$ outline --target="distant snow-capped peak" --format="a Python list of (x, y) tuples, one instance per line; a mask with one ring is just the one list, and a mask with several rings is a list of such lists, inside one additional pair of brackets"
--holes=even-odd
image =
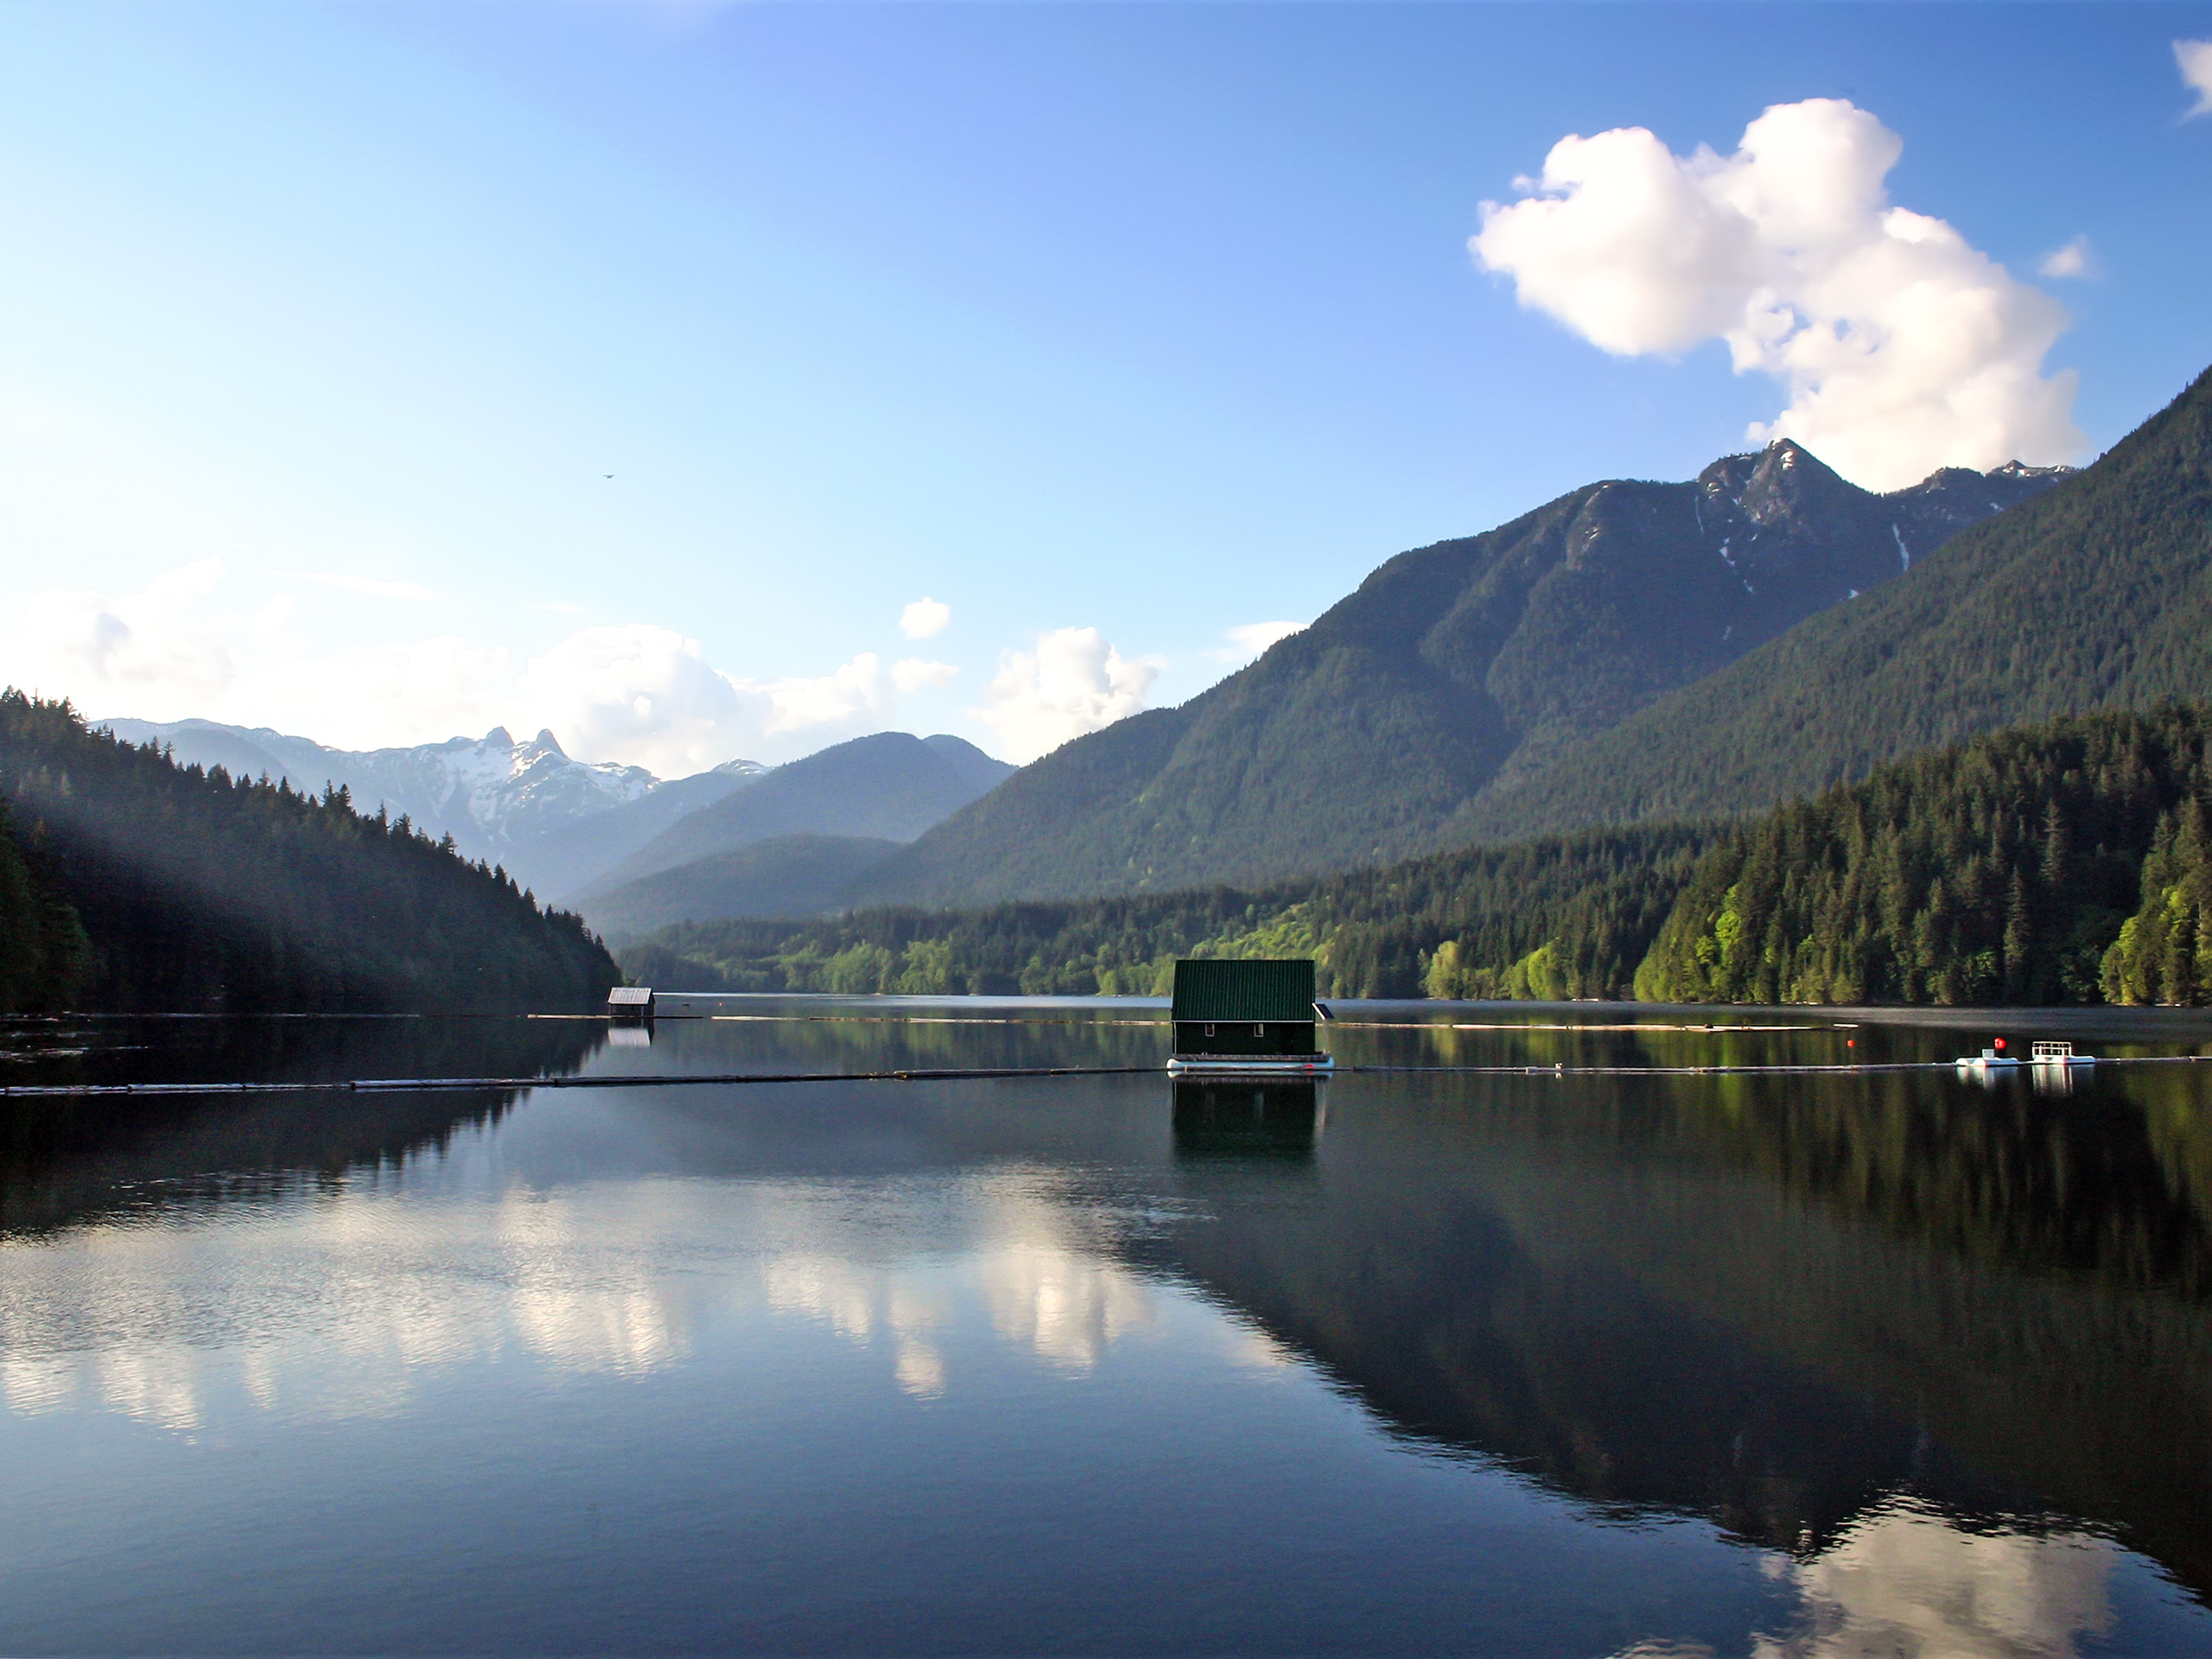
[[(358, 809), (373, 813), (380, 804), (393, 818), (403, 815), (433, 836), (450, 834), (467, 855), (498, 861), (515, 849), (565, 824), (639, 799), (667, 785), (646, 768), (614, 762), (586, 763), (569, 757), (550, 729), (518, 744), (505, 727), (496, 727), (480, 739), (456, 737), (440, 743), (360, 752), (344, 751), (266, 728), (245, 728), (198, 719), (162, 723), (117, 718), (99, 722), (129, 741), (167, 744), (180, 764), (224, 767), (234, 775), (289, 779), (294, 787), (315, 791), (332, 783), (347, 787)], [(733, 760), (714, 769), (719, 772), (748, 778), (766, 770), (752, 760)]]

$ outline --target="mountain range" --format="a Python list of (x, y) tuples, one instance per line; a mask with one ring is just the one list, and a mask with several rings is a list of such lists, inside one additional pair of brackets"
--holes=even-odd
[(957, 810), (1000, 785), (1015, 769), (955, 736), (882, 733), (852, 740), (782, 766), (713, 804), (683, 816), (577, 893), (575, 902), (593, 925), (611, 936), (628, 936), (672, 922), (747, 915), (795, 917), (835, 907), (866, 872)]
[(629, 836), (615, 835), (605, 855), (611, 864), (684, 812), (710, 804), (768, 770), (754, 762), (737, 760), (700, 777), (665, 783), (641, 766), (577, 761), (566, 754), (550, 729), (519, 744), (501, 727), (478, 739), (359, 752), (333, 748), (302, 737), (195, 719), (165, 723), (120, 718), (97, 721), (125, 742), (162, 744), (181, 766), (221, 766), (233, 777), (267, 779), (313, 792), (335, 783), (370, 810), (378, 804), (435, 838), (450, 834), (463, 856), (504, 865), (526, 884), (550, 895), (598, 872), (601, 848), (572, 834), (587, 820), (625, 826)]
[(880, 733), (770, 771), (747, 764), (668, 783), (635, 768), (575, 763), (544, 733), (351, 756), (263, 730), (110, 721), (120, 734), (173, 742), (178, 756), (315, 785), (329, 776), (491, 857), (613, 933), (630, 938), (673, 921), (802, 916), (873, 905), (962, 906), (1265, 883), (1591, 826), (1740, 814), (1867, 772), (1882, 760), (2021, 721), (2198, 696), (2212, 679), (2212, 372), (2088, 468), (1948, 469), (1888, 495), (1858, 489), (1794, 442), (1719, 461), (1689, 483), (1596, 482), (1492, 531), (1396, 556), (1306, 629), (1182, 707), (1148, 711), (1070, 743), (1018, 772), (957, 739)]
[[(177, 763), (315, 791), (342, 785), (365, 810), (382, 809), (435, 839), (450, 834), (462, 856), (500, 865), (533, 892), (582, 909), (593, 924), (627, 933), (690, 916), (806, 914), (830, 906), (867, 869), (1007, 777), (1014, 769), (956, 736), (887, 733), (856, 739), (773, 769), (742, 759), (685, 779), (661, 779), (642, 767), (571, 759), (550, 730), (518, 744), (501, 728), (480, 739), (365, 752), (344, 751), (281, 733), (194, 719), (163, 723), (119, 718), (98, 722), (125, 742), (162, 744)], [(651, 887), (626, 891), (648, 877)]]
[(1587, 744), (1541, 777), (1488, 791), (1459, 821), (1470, 842), (1592, 824), (1748, 810), (1866, 772), (1877, 762), (2021, 721), (2203, 698), (2212, 685), (2212, 370), (2078, 476), (1950, 543), (1900, 581), (1852, 605), (1828, 611)]
[(854, 901), (955, 904), (1154, 890), (1212, 882), (1247, 883), (1390, 860), (1472, 840), (1473, 814), (1486, 798), (1544, 774), (1583, 745), (1816, 616), (1908, 579), (1955, 535), (2037, 496), (2069, 474), (2067, 468), (1944, 469), (1912, 488), (1877, 495), (1847, 482), (1802, 447), (1785, 440), (1758, 454), (1723, 458), (1689, 483), (1601, 482), (1581, 487), (1496, 530), (1398, 555), (1311, 626), (1181, 708), (1149, 711), (1064, 746), (865, 874), (848, 894)]
[(162, 1013), (588, 1013), (596, 1011), (620, 973), (576, 915), (541, 906), (514, 882), (400, 819), (364, 812), (340, 786), (309, 790), (175, 762), (174, 756), (87, 727), (68, 703), (0, 692), (0, 792), (13, 823), (0, 877), (14, 864), (16, 893), (0, 897), (11, 934), (29, 918), (42, 933), (34, 977), (22, 976), (22, 940), (0, 940), (0, 969), (14, 969), (0, 1011), (67, 1009)]
[[(1307, 631), (1184, 708), (1143, 715), (1065, 747), (866, 873), (847, 898), (969, 906), (1267, 881), (1363, 865), (1415, 920), (1418, 864), (1389, 861), (1403, 849), (1526, 847), (1531, 835), (1735, 817), (1866, 776), (1882, 764), (2028, 722), (2202, 700), (2212, 683), (2212, 371), (2087, 469), (1940, 474), (1902, 498), (1868, 498), (1789, 445), (1707, 470), (1689, 505), (1694, 534), (1722, 521), (1742, 615), (1774, 599), (1753, 648), (1696, 674), (1697, 653), (1715, 654), (1716, 583), (1687, 558), (1680, 486), (1592, 486), (1486, 537), (1401, 556)], [(1923, 880), (1948, 860), (1961, 891), (2008, 820), (1975, 831), (1988, 846), (1912, 855), (1892, 876)], [(1875, 522), (1890, 534), (1897, 569), (1822, 601), (1821, 587), (1862, 569)], [(1905, 505), (1945, 505), (1953, 529), (1922, 547), (1906, 531)], [(1748, 521), (1764, 531), (1748, 559), (1734, 530)], [(970, 912), (983, 933), (1005, 931), (996, 910)]]

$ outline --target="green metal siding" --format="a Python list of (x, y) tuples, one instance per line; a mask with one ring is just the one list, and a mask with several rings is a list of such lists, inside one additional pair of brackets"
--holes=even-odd
[(1306, 1056), (1317, 1052), (1314, 1022), (1181, 1022), (1173, 1027), (1174, 1053), (1185, 1056), (1209, 1055), (1262, 1057)]
[(1172, 1020), (1179, 1027), (1190, 1023), (1237, 1024), (1301, 1024), (1310, 1027), (1314, 1019), (1315, 972), (1312, 960), (1241, 960), (1184, 959), (1176, 963)]

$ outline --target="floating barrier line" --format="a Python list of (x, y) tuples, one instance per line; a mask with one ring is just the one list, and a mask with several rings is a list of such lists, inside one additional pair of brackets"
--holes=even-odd
[(1812, 1024), (1700, 1025), (1634, 1022), (1611, 1024), (1509, 1022), (1446, 1022), (1442, 1021), (1363, 1022), (1336, 1020), (1325, 1022), (1336, 1028), (1401, 1031), (1446, 1030), (1461, 1031), (1635, 1033), (1687, 1033), (1704, 1034), (1758, 1033), (1786, 1033), (1839, 1030), (1839, 1026)]
[[(1656, 1066), (1550, 1065), (1338, 1065), (1335, 1072), (1411, 1074), (1434, 1073), (1524, 1076), (1696, 1076), (1805, 1074), (1857, 1075), (1927, 1071), (1955, 1071), (1963, 1064), (1956, 1059), (1928, 1061), (1815, 1064), (1727, 1065)], [(2077, 1058), (2069, 1065), (2049, 1065), (2042, 1070), (2092, 1072), (2113, 1066), (2212, 1062), (2212, 1054)], [(2031, 1061), (2003, 1062), (1994, 1075), (2036, 1073), (2038, 1069)]]
[(1096, 1020), (1065, 1018), (1036, 1020), (976, 1016), (824, 1015), (690, 1014), (657, 1014), (654, 1023), (696, 1019), (717, 1023), (882, 1023), (903, 1025), (992, 1026), (1071, 1026), (1088, 1027), (1137, 1027), (1164, 1030), (1171, 1022), (1164, 1020)]
[[(1166, 1075), (1161, 1065), (1123, 1065), (1088, 1067), (921, 1068), (842, 1072), (582, 1075), (515, 1077), (386, 1078), (340, 1081), (0, 1085), (0, 1098), (338, 1093), (386, 1093), (580, 1088), (649, 1087), (876, 1081), (919, 1082), (1033, 1077)], [(1958, 1070), (1958, 1060), (1908, 1062), (1645, 1066), (1342, 1065), (1334, 1074), (1475, 1075), (1531, 1077), (1625, 1076), (1860, 1075)], [(2093, 1067), (2209, 1063), (2212, 1054), (2098, 1057)], [(2031, 1061), (2005, 1065), (2002, 1071), (2033, 1075), (2037, 1070)], [(2068, 1071), (2093, 1069), (2078, 1062)]]
[(923, 1081), (1162, 1073), (1159, 1065), (1134, 1066), (904, 1069), (855, 1072), (580, 1075), (503, 1077), (387, 1078), (340, 1081), (0, 1085), (0, 1098), (74, 1096), (234, 1095), (306, 1093), (391, 1093), (479, 1090), (871, 1081)]
[[(1573, 1022), (1535, 1022), (1358, 1021), (1336, 1019), (1323, 1022), (1338, 1030), (1452, 1031), (1736, 1033), (1819, 1032), (1841, 1029), (1839, 1026), (1819, 1024), (1763, 1024), (1714, 1025), (1642, 1022), (1596, 1025)], [(1062, 1017), (1028, 1019), (1007, 1016), (935, 1016), (824, 1014), (657, 1014), (655, 1021), (694, 1020), (721, 1023), (848, 1023), (964, 1026), (1061, 1026), (1163, 1029), (1173, 1023), (1166, 1020), (1090, 1020)], [(531, 1017), (604, 1020), (607, 1015)]]

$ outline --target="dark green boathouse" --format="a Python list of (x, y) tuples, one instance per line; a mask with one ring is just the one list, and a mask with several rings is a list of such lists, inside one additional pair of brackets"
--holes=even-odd
[(1319, 1058), (1316, 1038), (1315, 968), (1311, 959), (1280, 960), (1182, 959), (1176, 963), (1173, 997), (1173, 1052), (1178, 1059), (1249, 1058), (1278, 1059)]

